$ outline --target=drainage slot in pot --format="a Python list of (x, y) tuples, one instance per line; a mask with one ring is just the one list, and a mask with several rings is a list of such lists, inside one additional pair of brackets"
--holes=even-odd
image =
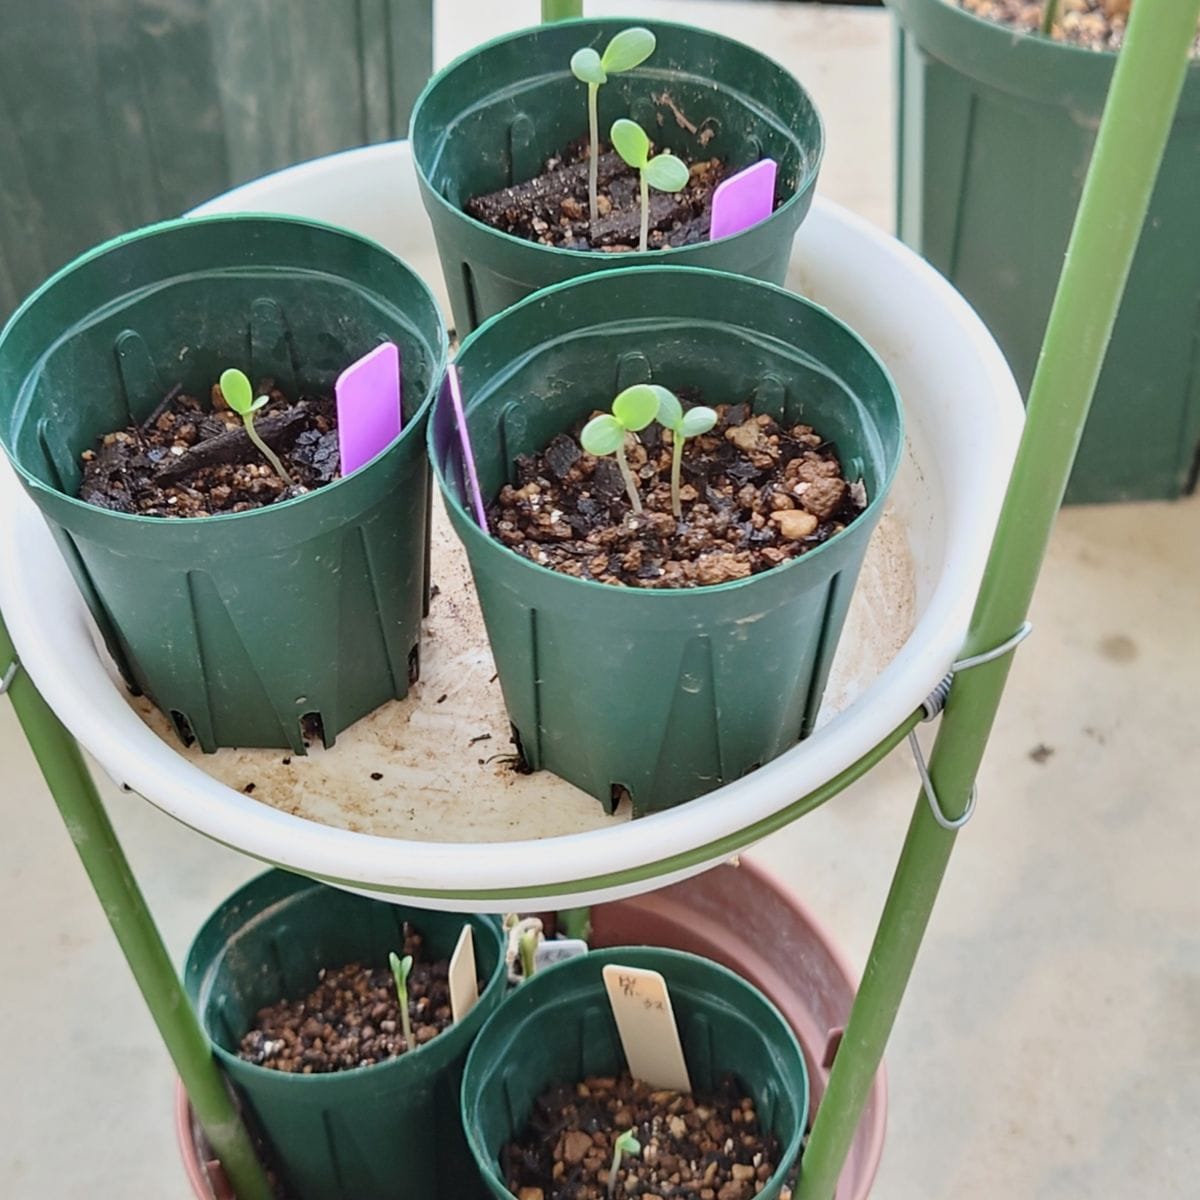
[(319, 741), (323, 746), (328, 746), (325, 736), (323, 721), (320, 713), (315, 711), (302, 714), (299, 721), (301, 735), (304, 740), (305, 749), (310, 743)]
[(420, 649), (419, 644), (413, 646), (408, 655), (408, 664), (407, 671), (408, 681), (410, 685), (414, 684), (419, 680), (420, 674)]
[(630, 791), (626, 785), (618, 783), (612, 783), (610, 791), (610, 797), (609, 814), (615, 814), (622, 803), (627, 801), (632, 805), (632, 796)]
[(191, 747), (196, 741), (189, 718), (183, 712), (171, 709), (169, 715), (177, 735), (185, 747)]
[(520, 733), (516, 725), (510, 723), (511, 739), (515, 747), (516, 762), (513, 769), (522, 774), (532, 774), (535, 768), (531, 763), (525, 751)]

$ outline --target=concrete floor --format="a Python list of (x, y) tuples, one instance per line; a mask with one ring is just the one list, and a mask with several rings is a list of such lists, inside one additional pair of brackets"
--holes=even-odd
[[(1192, 1197), (1200, 1177), (1200, 809), (1194, 798), (1200, 755), (1192, 717), (1200, 660), (1195, 613), (1200, 586), (1200, 502), (1068, 510), (1060, 519), (1034, 608), (1035, 638), (1020, 652), (982, 775), (979, 814), (961, 838), (890, 1048), (891, 1128), (875, 1195), (880, 1200), (1069, 1200), (1101, 1196)], [(185, 1199), (171, 1123), (172, 1070), (7, 706), (0, 703), (0, 806), (9, 833), (0, 844), (0, 901), (6, 969), (0, 976), (0, 1028), (6, 1029), (0, 1115), (0, 1195), (16, 1200)], [(821, 190), (881, 224), (890, 224), (890, 55), (884, 14), (698, 1), (693, 3), (595, 4), (593, 10), (681, 17), (733, 33), (775, 53), (807, 81), (826, 117), (830, 147)], [(898, 752), (858, 786), (755, 851), (785, 872), (860, 964), (865, 957), (917, 786), (910, 760)], [(256, 867), (186, 831), (136, 797), (105, 788), (111, 812), (173, 953), (180, 956), (205, 913)], [(481, 5), (478, 0), (439, 0), (439, 60), (493, 31), (528, 23), (537, 4)]]

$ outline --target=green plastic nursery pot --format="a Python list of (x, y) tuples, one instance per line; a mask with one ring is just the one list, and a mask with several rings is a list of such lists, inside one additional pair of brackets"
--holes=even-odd
[(463, 343), (457, 361), (482, 491), (488, 502), (513, 478), (516, 456), (532, 454), (632, 383), (651, 380), (676, 390), (697, 388), (708, 404), (754, 399), (755, 410), (810, 424), (836, 446), (849, 479), (862, 476), (870, 504), (846, 530), (791, 563), (743, 580), (711, 587), (665, 590), (620, 588), (556, 573), (518, 554), (481, 530), (471, 513), (448, 391), (442, 390), (430, 427), (431, 452), (453, 526), (466, 547), (508, 711), (529, 766), (552, 770), (610, 806), (624, 787), (637, 815), (673, 806), (739, 777), (787, 749), (812, 729), (859, 568), (900, 458), (903, 439), (899, 398), (885, 368), (855, 333), (814, 303), (769, 284), (710, 271), (658, 267), (605, 272), (544, 291), (486, 323)]
[[(468, 1048), (489, 1014), (499, 1007), (506, 985), (502, 935), (497, 919), (415, 909), (357, 896), (281, 871), (270, 871), (235, 892), (206, 922), (189, 951), (184, 978), (220, 1063), (242, 1097), (290, 1200), (462, 1200), (484, 1194), (465, 1144), (459, 1113), (458, 1091)], [(479, 978), (487, 982), (469, 1015), (414, 1051), (367, 1067), (325, 1074), (299, 1075), (269, 1070), (240, 1059), (235, 1052), (258, 1010), (283, 998), (301, 998), (316, 985), (319, 969), (355, 962), (386, 964), (389, 953), (402, 947), (405, 921), (423, 935), (430, 957), (449, 958), (465, 921), (472, 925)]]
[(459, 58), (431, 79), (414, 108), (410, 136), (423, 200), (432, 223), (459, 335), (537, 289), (600, 270), (629, 266), (691, 265), (739, 273), (782, 284), (794, 236), (811, 203), (824, 144), (820, 119), (805, 89), (775, 62), (740, 43), (685, 25), (638, 21), (657, 35), (657, 49), (638, 69), (611, 77), (599, 91), (599, 126), (602, 138), (617, 117), (632, 117), (662, 146), (687, 159), (720, 156), (735, 170), (767, 156), (779, 163), (776, 211), (757, 226), (718, 241), (643, 253), (612, 253), (556, 249), (509, 236), (467, 216), (462, 207), (470, 198), (534, 178), (548, 158), (588, 131), (586, 89), (569, 71), (570, 56), (583, 45), (602, 49), (629, 19), (562, 21), (498, 38)]
[[(902, 237), (950, 279), (977, 308), (1008, 357), (1023, 391), (1031, 381), (1116, 56), (1074, 47), (984, 21), (943, 0), (887, 0), (898, 16), (899, 145), (898, 225)], [(1195, 487), (1200, 433), (1200, 342), (1195, 335), (1200, 294), (1200, 62), (1191, 63), (1067, 495), (1074, 502), (1177, 497)]]
[(714, 1089), (726, 1075), (735, 1075), (754, 1100), (764, 1129), (774, 1134), (780, 1146), (780, 1163), (758, 1196), (760, 1200), (775, 1200), (798, 1157), (807, 1117), (808, 1079), (803, 1055), (794, 1035), (775, 1007), (758, 990), (721, 965), (695, 955), (652, 947), (628, 947), (595, 952), (551, 966), (521, 985), (485, 1025), (469, 1054), (462, 1089), (462, 1112), (469, 1145), (492, 1196), (505, 1200), (511, 1197), (498, 1161), (504, 1145), (524, 1129), (537, 1097), (553, 1084), (575, 1082), (589, 1075), (613, 1075), (625, 1069), (625, 1059), (602, 980), (602, 966), (611, 963), (660, 971), (667, 983), (691, 1083), (697, 1094)]
[[(127, 682), (153, 699), (185, 738), (193, 736), (207, 752), (222, 746), (280, 746), (302, 754), (315, 718), (327, 745), (338, 732), (391, 697), (404, 697), (419, 667), (418, 642), (425, 597), (429, 478), (424, 449), (424, 428), (448, 347), (436, 303), (421, 280), (393, 255), (361, 237), (313, 222), (277, 217), (229, 216), (169, 222), (106, 243), (55, 275), (25, 302), (0, 335), (0, 442), (50, 526)], [(254, 379), (272, 375), (287, 392), (331, 392), (339, 371), (383, 340), (397, 342), (402, 358), (404, 426), (400, 437), (359, 471), (304, 496), (251, 512), (174, 521), (112, 512), (77, 501), (80, 456), (99, 436), (147, 417), (173, 385), (205, 397), (225, 366), (238, 365)]]

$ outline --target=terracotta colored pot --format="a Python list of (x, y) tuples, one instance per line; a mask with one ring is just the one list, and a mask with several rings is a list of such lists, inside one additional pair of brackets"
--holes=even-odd
[[(830, 936), (783, 884), (762, 867), (745, 860), (737, 868), (726, 864), (667, 888), (592, 908), (592, 944), (597, 948), (635, 944), (664, 946), (703, 955), (727, 966), (761, 989), (778, 1007), (797, 1033), (808, 1064), (814, 1112), (824, 1092), (830, 1064), (855, 992), (854, 976)], [(837, 1191), (837, 1200), (867, 1200), (881, 1156), (886, 1126), (886, 1079), (881, 1067), (853, 1144)], [(181, 1088), (177, 1094), (177, 1129), (186, 1172), (197, 1200), (235, 1200), (193, 1120)], [(736, 940), (730, 937), (730, 928), (738, 930)]]

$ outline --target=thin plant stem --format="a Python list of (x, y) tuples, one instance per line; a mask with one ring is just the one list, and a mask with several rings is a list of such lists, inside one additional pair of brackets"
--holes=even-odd
[(673, 447), (672, 453), (671, 486), (672, 512), (677, 519), (681, 519), (681, 499), (680, 495), (682, 450), (683, 451), (684, 439), (678, 431), (672, 431)]
[(648, 247), (649, 209), (649, 189), (644, 170), (639, 172), (640, 184), (641, 213), (639, 250), (645, 252)]
[(639, 515), (642, 511), (642, 504), (636, 481), (628, 462), (623, 445), (618, 445), (616, 452), (618, 465), (625, 483), (634, 513)]
[(618, 1182), (618, 1176), (622, 1160), (622, 1149), (618, 1138), (614, 1146), (614, 1152), (607, 1185), (607, 1194), (610, 1200), (614, 1198)]
[(258, 433), (255, 427), (252, 414), (243, 415), (243, 422), (248, 435), (251, 440), (260, 452), (264, 456), (287, 487), (292, 487), (294, 482), (276, 454), (270, 449)]
[(399, 1005), (403, 1036), (405, 1041), (405, 1048), (406, 1052), (414, 1049), (411, 1022), (407, 992), (405, 988), (405, 993)]
[(542, 22), (552, 22), (566, 19), (583, 17), (583, 0), (542, 0), (541, 6)]
[(589, 169), (589, 213), (590, 221), (595, 222), (598, 218), (598, 98), (599, 84), (588, 83), (588, 94), (590, 150)]
[(518, 946), (523, 978), (527, 980), (531, 978), (535, 972), (535, 958), (539, 937), (537, 929), (529, 929), (521, 936)]
[(1051, 36), (1053, 27), (1057, 20), (1059, 5), (1059, 0), (1044, 0), (1042, 15), (1040, 26), (1040, 31), (1043, 35)]

